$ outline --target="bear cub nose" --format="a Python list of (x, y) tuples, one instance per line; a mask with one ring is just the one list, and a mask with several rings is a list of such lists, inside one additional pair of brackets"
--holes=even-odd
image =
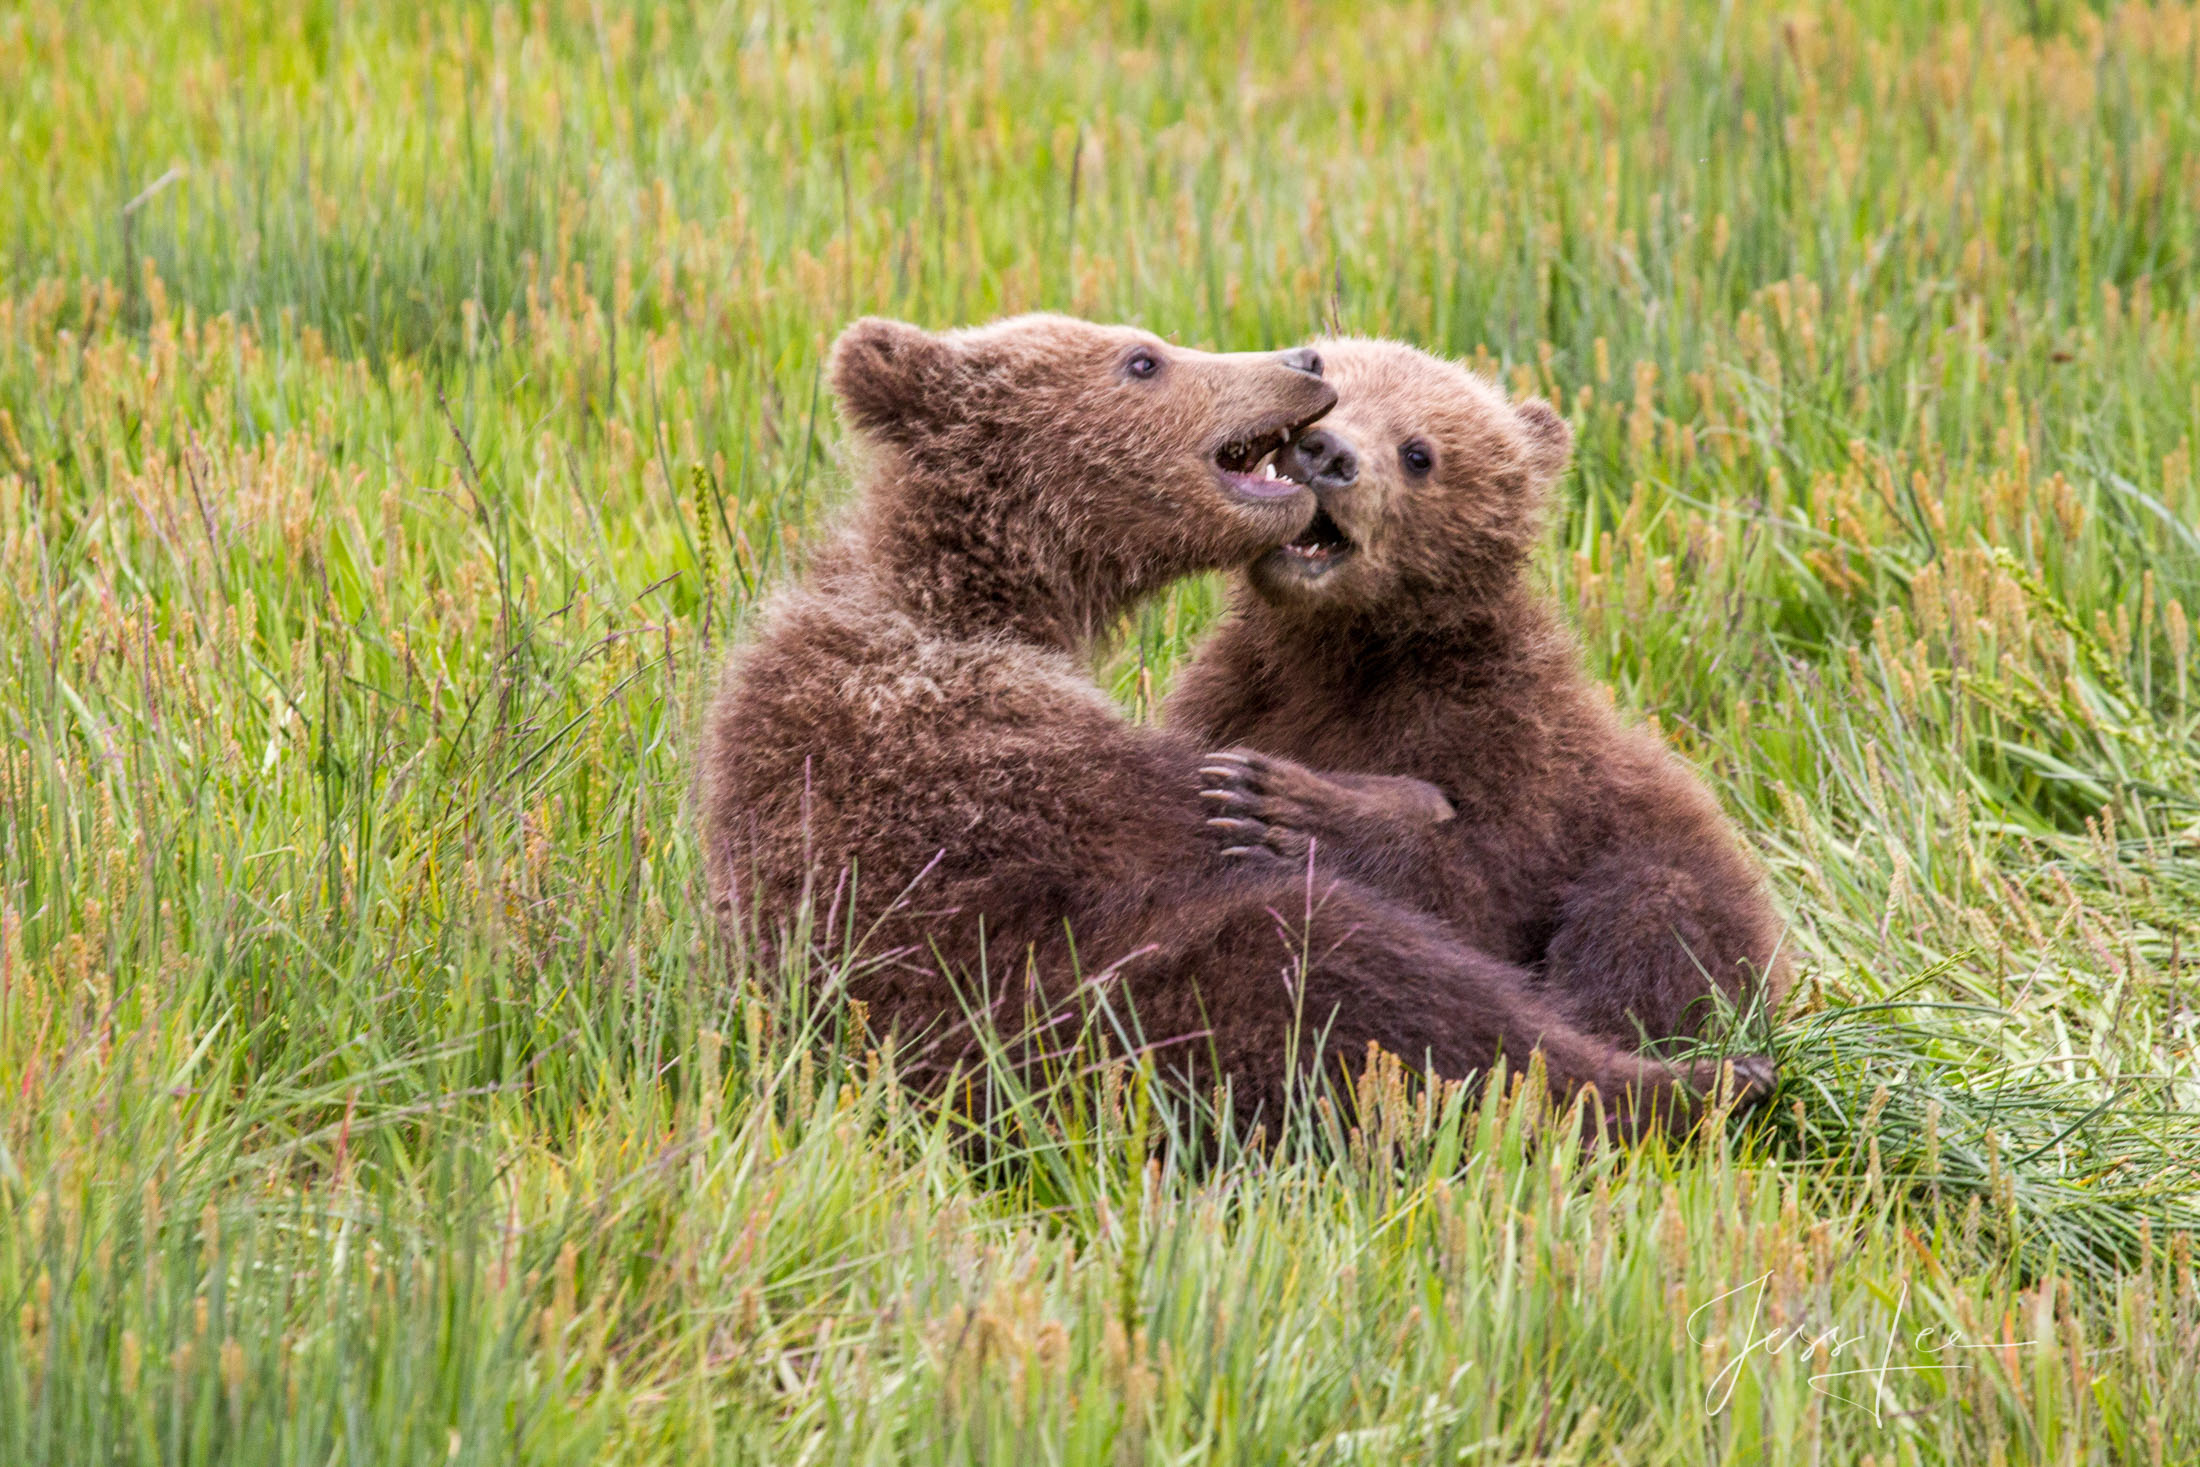
[(1343, 488), (1355, 482), (1358, 475), (1358, 457), (1348, 440), (1330, 430), (1316, 429), (1304, 435), (1280, 452), (1277, 459), (1277, 472), (1317, 490)]
[(1279, 353), (1279, 360), (1285, 366), (1320, 377), (1323, 372), (1322, 359), (1313, 348), (1302, 347)]

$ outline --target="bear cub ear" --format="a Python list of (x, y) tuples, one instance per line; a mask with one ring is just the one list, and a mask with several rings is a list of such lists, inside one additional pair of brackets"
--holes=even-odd
[(917, 435), (925, 425), (952, 410), (956, 349), (944, 340), (908, 323), (877, 317), (863, 317), (846, 328), (834, 344), (829, 368), (832, 388), (851, 424), (866, 435), (903, 442)]
[(1572, 436), (1570, 426), (1551, 404), (1541, 398), (1524, 398), (1513, 406), (1525, 433), (1528, 460), (1537, 476), (1546, 480), (1555, 478), (1564, 468), (1570, 455)]

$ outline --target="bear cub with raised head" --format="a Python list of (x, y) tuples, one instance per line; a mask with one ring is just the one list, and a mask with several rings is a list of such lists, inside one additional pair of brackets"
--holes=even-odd
[(1517, 401), (1467, 369), (1395, 342), (1344, 339), (1317, 343), (1340, 404), (1290, 455), (1321, 504), (1306, 532), (1252, 564), (1235, 588), (1234, 612), (1200, 649), (1165, 706), (1168, 726), (1230, 751), (1209, 760), (1202, 781), (1216, 831), (1239, 860), (1299, 863), (1308, 848), (1380, 889), (1441, 916), (1472, 946), (1532, 973), (1534, 988), (1588, 1030), (1627, 1044), (1698, 1034), (1718, 1009), (1714, 992), (1743, 1007), (1784, 985), (1780, 924), (1756, 867), (1702, 782), (1649, 731), (1623, 724), (1525, 566), (1541, 530), (1546, 493), (1569, 459), (1571, 430), (1547, 402)]
[(1228, 1076), (1241, 1120), (1278, 1106), (1296, 1067), (1361, 1061), (1371, 1043), (1452, 1079), (1484, 1072), (1502, 1051), (1517, 1068), (1540, 1045), (1555, 1089), (1597, 1084), (1619, 1129), (1688, 1120), (1710, 1068), (1675, 1070), (1574, 1031), (1511, 965), (1456, 942), (1436, 919), (1359, 884), (1302, 868), (1251, 869), (1217, 848), (1194, 787), (1207, 744), (1124, 720), (1089, 675), (1093, 644), (1136, 601), (1188, 573), (1245, 564), (1303, 531), (1316, 514), (1311, 491), (1275, 476), (1270, 458), (1334, 404), (1315, 353), (1214, 355), (1174, 347), (1144, 332), (1041, 315), (937, 335), (887, 320), (858, 321), (835, 343), (830, 381), (864, 460), (853, 517), (797, 584), (774, 596), (755, 638), (734, 658), (711, 716), (701, 778), (711, 895), (732, 926), (819, 974), (813, 953), (852, 937), (866, 957), (843, 964), (848, 993), (901, 1038), (911, 1070), (936, 1073), (969, 1055), (969, 1009), (986, 1005), (1027, 1057), (1073, 1031), (1079, 986), (1127, 1005), (1162, 1063), (1200, 1085)]

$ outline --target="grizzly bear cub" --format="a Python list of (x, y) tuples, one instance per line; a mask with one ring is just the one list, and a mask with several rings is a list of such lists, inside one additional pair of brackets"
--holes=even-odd
[[(1651, 732), (1623, 724), (1583, 669), (1579, 649), (1525, 573), (1541, 528), (1545, 493), (1569, 458), (1571, 430), (1544, 401), (1510, 401), (1491, 382), (1397, 342), (1343, 339), (1316, 344), (1341, 403), (1289, 456), (1317, 493), (1321, 511), (1301, 536), (1258, 560), (1243, 574), (1232, 615), (1201, 648), (1165, 706), (1168, 726), (1230, 751), (1208, 761), (1202, 781), (1218, 834), (1238, 858), (1296, 866), (1311, 841), (1318, 855), (1397, 898), (1441, 915), (1473, 947), (1535, 974), (1534, 987), (1585, 1029), (1624, 1043), (1697, 1035), (1719, 1010), (1714, 991), (1742, 1007), (1784, 985), (1780, 925), (1758, 872), (1703, 784)], [(1415, 779), (1431, 782), (1449, 802), (1431, 800)]]
[(1276, 477), (1271, 458), (1335, 402), (1315, 353), (1217, 355), (1177, 348), (1139, 330), (1038, 315), (940, 335), (881, 319), (858, 321), (834, 345), (830, 380), (864, 463), (853, 517), (798, 583), (773, 597), (755, 637), (733, 660), (709, 723), (701, 782), (712, 898), (732, 926), (817, 973), (816, 952), (838, 942), (847, 992), (899, 1037), (912, 1070), (936, 1074), (971, 1057), (970, 1017), (985, 1011), (1028, 1061), (1073, 1034), (1081, 999), (1103, 999), (1168, 1068), (1202, 1086), (1228, 1076), (1240, 1120), (1277, 1110), (1296, 1070), (1360, 1061), (1371, 1043), (1446, 1077), (1470, 1078), (1504, 1053), (1517, 1068), (1540, 1045), (1554, 1088), (1596, 1084), (1622, 1130), (1687, 1121), (1712, 1069), (1673, 1070), (1572, 1030), (1511, 965), (1455, 941), (1437, 920), (1361, 885), (1306, 868), (1248, 869), (1212, 841), (1193, 784), (1207, 745), (1126, 722), (1093, 682), (1089, 659), (1098, 640), (1138, 600), (1188, 573), (1245, 564), (1303, 531), (1316, 512), (1308, 489)]

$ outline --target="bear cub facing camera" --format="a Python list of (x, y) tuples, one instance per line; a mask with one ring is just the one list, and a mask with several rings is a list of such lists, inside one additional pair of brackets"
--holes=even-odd
[(1059, 1052), (1075, 1034), (1078, 1002), (1102, 993), (1167, 1069), (1202, 1086), (1227, 1077), (1240, 1119), (1274, 1115), (1297, 1071), (1362, 1062), (1371, 1043), (1452, 1079), (1484, 1073), (1502, 1052), (1517, 1069), (1540, 1046), (1554, 1089), (1596, 1084), (1618, 1129), (1688, 1121), (1715, 1071), (1671, 1068), (1576, 1031), (1512, 966), (1458, 942), (1437, 919), (1355, 880), (1224, 856), (1195, 787), (1208, 744), (1125, 721), (1093, 682), (1089, 663), (1097, 638), (1141, 598), (1190, 573), (1245, 564), (1300, 535), (1316, 517), (1313, 493), (1275, 475), (1272, 458), (1335, 402), (1314, 352), (1218, 355), (1180, 349), (1141, 331), (1041, 315), (941, 335), (874, 318), (851, 325), (834, 347), (830, 379), (862, 460), (854, 514), (799, 582), (773, 597), (757, 634), (733, 659), (709, 722), (700, 780), (711, 896), (732, 927), (868, 1004), (876, 1026), (898, 1032), (909, 1070), (935, 1075), (971, 1057), (969, 1011), (985, 1008), (1027, 1058)]
[[(1649, 731), (1623, 724), (1525, 566), (1541, 532), (1545, 494), (1569, 459), (1571, 430), (1546, 402), (1517, 401), (1466, 369), (1396, 342), (1343, 340), (1317, 343), (1341, 402), (1293, 453), (1321, 508), (1305, 533), (1255, 562), (1234, 587), (1234, 613), (1201, 648), (1166, 705), (1167, 725), (1231, 751), (1210, 761), (1202, 781), (1218, 835), (1241, 860), (1302, 860), (1307, 846), (1379, 889), (1440, 915), (1471, 945), (1533, 974), (1534, 988), (1584, 1028), (1624, 1044), (1698, 1034), (1721, 1005), (1777, 998), (1786, 978), (1779, 921), (1759, 872), (1703, 783)], [(1412, 784), (1381, 776), (1412, 776), (1435, 785), (1449, 805), (1414, 796)]]

